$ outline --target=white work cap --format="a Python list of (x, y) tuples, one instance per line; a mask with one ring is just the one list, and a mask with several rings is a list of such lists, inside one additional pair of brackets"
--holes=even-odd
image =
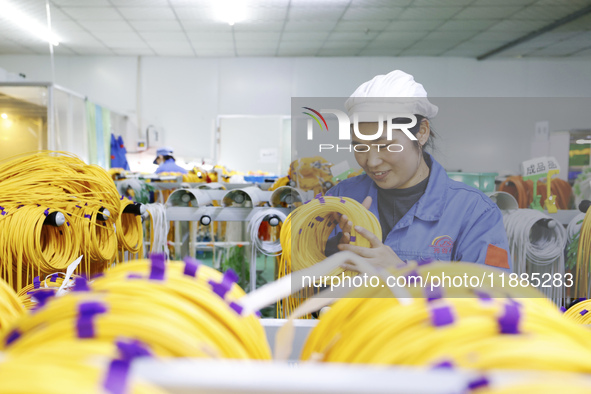
[(379, 75), (359, 86), (345, 103), (345, 107), (352, 122), (353, 114), (357, 113), (360, 122), (376, 122), (379, 114), (417, 114), (431, 119), (438, 113), (438, 107), (429, 102), (426, 92), (422, 84), (416, 82), (413, 76), (399, 70), (395, 70), (386, 75)]

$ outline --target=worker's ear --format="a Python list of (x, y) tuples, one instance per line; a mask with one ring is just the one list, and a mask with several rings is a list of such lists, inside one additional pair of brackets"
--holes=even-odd
[(417, 138), (420, 145), (423, 146), (426, 144), (429, 138), (430, 134), (430, 124), (427, 118), (421, 120), (420, 128), (416, 135), (416, 139)]

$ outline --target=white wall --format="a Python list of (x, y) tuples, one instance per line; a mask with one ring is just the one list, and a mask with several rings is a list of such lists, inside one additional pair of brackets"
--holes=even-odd
[[(72, 57), (55, 58), (55, 82), (87, 96), (91, 100), (118, 112), (129, 114), (133, 119), (139, 104), (142, 130), (151, 124), (165, 128), (164, 142), (176, 149), (178, 155), (199, 159), (213, 156), (213, 139), (217, 115), (289, 115), (291, 96), (347, 96), (361, 83), (380, 73), (385, 73), (397, 68), (410, 72), (425, 86), (431, 97), (591, 97), (591, 58), (549, 59), (517, 59), (480, 61), (458, 58), (227, 58), (217, 59), (144, 57), (139, 63), (136, 57)], [(0, 67), (9, 71), (27, 74), (27, 81), (49, 81), (51, 77), (48, 56), (14, 56), (2, 55), (0, 59)], [(511, 142), (501, 138), (486, 140), (510, 156), (525, 161), (531, 148), (527, 145), (534, 128), (521, 128), (519, 132), (524, 133)], [(453, 159), (451, 165), (470, 170), (470, 159), (460, 159), (464, 153), (472, 148), (467, 140), (456, 137), (463, 134), (475, 133), (474, 129), (453, 131), (455, 144), (446, 144), (445, 156)], [(478, 169), (487, 168), (493, 171), (502, 170), (497, 161), (486, 156), (478, 161)], [(574, 127), (591, 128), (587, 112), (583, 118), (570, 122)], [(564, 130), (562, 120), (548, 116), (551, 130)], [(445, 136), (447, 130), (438, 128), (439, 135)]]

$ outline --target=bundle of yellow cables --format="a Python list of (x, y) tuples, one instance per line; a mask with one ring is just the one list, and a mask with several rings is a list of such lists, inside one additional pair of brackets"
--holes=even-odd
[[(284, 277), (295, 271), (310, 267), (326, 258), (324, 251), (328, 239), (338, 222), (338, 214), (344, 214), (352, 221), (354, 226), (360, 226), (373, 233), (381, 239), (382, 233), (378, 219), (367, 209), (354, 199), (343, 197), (318, 196), (290, 213), (281, 229), (280, 240), (283, 252), (280, 259), (278, 269), (278, 278)], [(292, 296), (278, 304), (277, 309), (278, 316), (287, 317), (299, 305), (302, 299), (311, 296), (310, 291), (304, 291), (303, 294)], [(350, 244), (359, 246), (370, 247), (370, 242), (352, 229)], [(340, 275), (344, 270), (338, 269), (328, 275)]]
[(0, 337), (2, 336), (4, 331), (10, 326), (10, 324), (24, 313), (24, 309), (19, 300), (18, 296), (10, 286), (0, 278)]
[(586, 325), (591, 325), (591, 300), (585, 300), (583, 299), (573, 305), (565, 311), (564, 316), (568, 319), (576, 323)]
[(589, 281), (591, 258), (591, 209), (588, 209), (583, 220), (580, 230), (579, 241), (577, 255), (577, 261), (574, 274), (575, 276), (575, 285), (574, 296), (582, 296), (589, 297), (589, 293), (591, 289), (591, 285)]
[[(33, 283), (26, 286), (19, 290), (18, 294), (19, 302), (28, 310), (33, 309), (37, 302), (33, 298), (34, 293), (38, 290), (45, 289), (52, 289), (56, 290), (60, 288), (64, 282), (65, 274), (60, 275), (60, 273), (55, 273), (50, 275), (42, 281), (39, 277), (34, 277)], [(69, 283), (73, 284), (74, 278), (70, 277), (68, 281)]]
[[(16, 291), (32, 283), (36, 276), (42, 277), (57, 271), (62, 271), (81, 254), (85, 258), (77, 271), (90, 275), (102, 271), (116, 259), (117, 241), (114, 224), (119, 220), (122, 206), (117, 190), (109, 174), (103, 169), (94, 165), (87, 165), (77, 157), (66, 152), (41, 151), (37, 153), (17, 156), (0, 162), (0, 274)], [(60, 228), (43, 224), (54, 211), (64, 215), (65, 222)]]
[[(141, 217), (140, 215), (136, 215), (129, 213), (131, 214), (121, 214), (117, 220), (116, 227), (117, 238), (119, 249), (119, 261), (124, 261), (124, 254), (127, 252), (137, 259), (143, 256), (143, 227)], [(133, 202), (127, 199), (123, 199), (121, 202), (121, 211), (122, 213), (127, 205), (133, 205)]]
[[(152, 261), (140, 260), (118, 265), (93, 282), (90, 291), (78, 291), (77, 287), (85, 287), (82, 279), (69, 294), (39, 304), (35, 311), (17, 320), (2, 341), (8, 356), (42, 350), (47, 353), (50, 346), (58, 352), (67, 352), (69, 358), (85, 358), (97, 353), (103, 354), (109, 350), (116, 339), (122, 336), (136, 339), (148, 345), (156, 355), (166, 357), (214, 357), (244, 359), (270, 359), (270, 352), (263, 328), (255, 316), (241, 316), (241, 307), (235, 302), (245, 294), (235, 283), (235, 274), (228, 272), (224, 274), (190, 259), (185, 262), (171, 262), (165, 264), (163, 255), (152, 256)], [(108, 350), (95, 350), (104, 347)]]
[[(436, 288), (432, 293), (423, 288), (408, 286), (409, 297), (404, 303), (393, 297), (387, 288), (359, 288), (352, 294), (354, 298), (341, 299), (324, 315), (307, 340), (302, 353), (302, 359), (332, 362), (472, 368), (485, 370), (492, 369), (527, 369), (591, 373), (591, 337), (586, 329), (565, 319), (557, 308), (533, 288), (494, 289), (490, 288)], [(420, 266), (414, 263), (391, 273), (396, 276), (419, 276), (425, 279), (444, 272), (448, 275), (482, 275), (487, 269), (480, 265), (465, 263), (433, 263)]]
[(136, 394), (163, 394), (163, 391), (151, 385), (126, 379), (122, 380), (117, 379), (117, 359), (103, 367), (90, 362), (82, 364), (77, 360), (69, 359), (64, 352), (64, 357), (56, 358), (55, 354), (47, 355), (41, 355), (36, 353), (15, 358), (9, 358), (0, 363), (0, 382), (2, 382), (1, 391), (6, 393), (21, 394), (39, 393), (54, 394), (102, 394), (106, 393), (115, 394), (131, 393)]

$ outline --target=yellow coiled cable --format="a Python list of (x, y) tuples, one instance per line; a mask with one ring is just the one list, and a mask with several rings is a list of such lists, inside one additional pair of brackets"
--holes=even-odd
[[(353, 224), (353, 226), (360, 226), (373, 233), (381, 240), (382, 234), (381, 227), (377, 218), (367, 209), (355, 200), (347, 197), (338, 197), (320, 196), (293, 210), (287, 218), (281, 230), (280, 239), (283, 252), (279, 261), (278, 272), (278, 278), (284, 277), (292, 272), (310, 267), (326, 258), (324, 251), (328, 239), (338, 222), (337, 214), (345, 214)], [(310, 296), (310, 291), (305, 291), (280, 302), (277, 306), (278, 317), (288, 317), (302, 300)], [(370, 242), (352, 229), (350, 244), (366, 247), (370, 247)], [(344, 269), (338, 269), (328, 275), (340, 275)], [(352, 273), (346, 272), (347, 276)]]
[(23, 307), (21, 304), (17, 295), (11, 287), (4, 281), (0, 278), (0, 337), (2, 337), (5, 330), (10, 327), (11, 323), (21, 316), (25, 312)]
[(564, 316), (568, 319), (576, 323), (580, 324), (587, 325), (591, 324), (591, 300), (583, 300), (573, 305), (565, 311)]
[[(433, 367), (446, 363), (458, 367), (482, 369), (528, 369), (591, 372), (591, 339), (587, 330), (565, 319), (555, 306), (533, 288), (472, 288), (468, 286), (457, 288), (442, 288), (439, 297), (426, 294), (424, 287), (406, 286), (411, 302), (400, 303), (387, 289), (380, 286), (376, 288), (361, 288), (352, 293), (353, 298), (341, 299), (322, 317), (307, 339), (301, 359), (351, 363), (427, 366)], [(458, 276), (487, 274), (483, 266), (469, 263), (433, 263), (420, 266), (413, 263), (398, 270), (391, 270), (394, 276), (418, 275), (424, 279), (430, 276), (445, 274)], [(498, 276), (500, 271), (491, 271)]]
[[(135, 338), (149, 345), (156, 355), (174, 357), (218, 357), (244, 359), (270, 359), (270, 352), (263, 329), (256, 316), (242, 316), (232, 308), (232, 303), (245, 294), (235, 283), (226, 283), (227, 291), (223, 298), (212, 291), (213, 285), (209, 282), (222, 283), (226, 276), (204, 265), (198, 267), (195, 277), (185, 274), (186, 264), (181, 262), (168, 262), (163, 280), (149, 279), (152, 266), (147, 260), (140, 260), (117, 266), (93, 283), (91, 292), (72, 292), (62, 297), (51, 299), (47, 304), (17, 321), (3, 341), (6, 351), (10, 355), (22, 354), (56, 341), (73, 341), (79, 335), (80, 311), (83, 304), (93, 303), (105, 308), (105, 312), (96, 314), (93, 321), (94, 337), (79, 340), (110, 344), (120, 336)], [(74, 348), (70, 347), (68, 352), (75, 353)]]
[[(90, 274), (104, 270), (115, 258), (117, 246), (113, 225), (119, 217), (121, 206), (117, 190), (109, 174), (100, 167), (86, 164), (75, 156), (65, 152), (42, 151), (37, 153), (22, 155), (0, 162), (0, 250), (0, 274), (16, 291), (32, 283), (34, 276), (43, 276), (64, 269), (80, 255), (84, 255), (84, 262), (79, 267), (79, 271)], [(59, 228), (43, 225), (46, 217), (56, 210), (66, 215), (66, 223)], [(107, 210), (111, 213), (107, 221), (97, 221), (97, 217), (102, 210)]]
[[(143, 255), (143, 227), (141, 217), (142, 216), (129, 213), (122, 213), (117, 220), (116, 227), (116, 231), (119, 249), (120, 257), (119, 261), (123, 261), (123, 256), (125, 252), (134, 255), (136, 259)], [(121, 200), (121, 212), (123, 212), (127, 205), (133, 205), (132, 201), (125, 199)]]
[[(66, 394), (78, 394), (82, 393), (89, 394), (103, 394), (113, 392), (104, 389), (105, 370), (92, 365), (87, 365), (65, 358), (57, 359), (53, 357), (40, 357), (35, 354), (30, 357), (21, 357), (0, 363), (0, 380), (2, 384), (1, 391), (6, 393), (21, 394), (39, 393)], [(127, 393), (140, 394), (161, 394), (165, 392), (147, 383), (129, 382), (127, 386)]]
[(591, 208), (586, 213), (581, 226), (580, 231), (576, 266), (574, 271), (575, 279), (574, 297), (582, 296), (588, 298), (590, 295), (591, 290), (589, 280), (591, 260)]

